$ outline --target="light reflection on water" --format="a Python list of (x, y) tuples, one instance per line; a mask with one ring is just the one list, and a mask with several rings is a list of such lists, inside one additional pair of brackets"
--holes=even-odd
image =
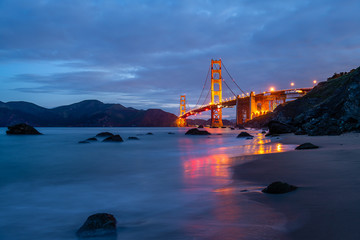
[(197, 157), (190, 154), (182, 157), (182, 163), (184, 171), (184, 177), (185, 181), (192, 179), (208, 177), (215, 179), (220, 184), (222, 184), (231, 178), (231, 170), (228, 168), (238, 161), (234, 158), (240, 154), (244, 155), (257, 155), (283, 152), (292, 149), (292, 146), (288, 146), (280, 143), (271, 143), (271, 139), (267, 138), (262, 134), (258, 134), (252, 139), (246, 139), (247, 143), (244, 145), (229, 146), (216, 148), (212, 150), (208, 150), (209, 155), (204, 157), (205, 156)]

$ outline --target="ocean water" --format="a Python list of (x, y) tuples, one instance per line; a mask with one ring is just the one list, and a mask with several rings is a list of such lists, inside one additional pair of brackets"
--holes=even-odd
[[(219, 129), (205, 129), (213, 133), (211, 136), (184, 136), (186, 128), (37, 128), (45, 135), (37, 136), (5, 136), (5, 128), (0, 128), (0, 240), (55, 239), (64, 240), (77, 239), (75, 232), (91, 214), (105, 212), (113, 214), (118, 219), (118, 230), (117, 239), (278, 239), (282, 232), (286, 220), (279, 214), (265, 206), (247, 199), (240, 189), (246, 189), (247, 183), (234, 183), (231, 177), (231, 166), (245, 160), (234, 160), (234, 156), (280, 152), (293, 149), (293, 146), (283, 145), (266, 138), (256, 130), (252, 132), (256, 137), (251, 140), (235, 138), (241, 130)], [(125, 142), (119, 143), (109, 143), (97, 142), (79, 145), (78, 141), (92, 137), (103, 130), (122, 135)], [(130, 136), (137, 136), (140, 140), (125, 140)], [(145, 135), (150, 131), (154, 135)]]

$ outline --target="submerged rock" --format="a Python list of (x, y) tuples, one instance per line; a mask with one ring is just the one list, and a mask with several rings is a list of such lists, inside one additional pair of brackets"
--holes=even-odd
[(272, 194), (280, 194), (289, 192), (297, 189), (297, 187), (289, 184), (278, 181), (272, 183), (268, 186), (262, 190), (262, 192)]
[(198, 128), (204, 128), (204, 126), (203, 125), (199, 125)]
[(149, 132), (147, 133), (145, 134), (147, 135), (155, 135), (153, 133)]
[(187, 135), (211, 135), (211, 133), (208, 133), (210, 132), (204, 130), (204, 131), (199, 130), (196, 128), (194, 128), (189, 130), (184, 134)]
[(250, 137), (253, 138), (253, 136), (246, 132), (240, 132), (242, 133), (238, 134), (237, 138), (246, 138)]
[(77, 236), (81, 238), (96, 237), (98, 237), (106, 235), (116, 235), (116, 220), (114, 216), (110, 214), (106, 213), (98, 213), (88, 217), (85, 223), (80, 227), (76, 233)]
[(12, 126), (8, 126), (8, 131), (7, 129), (6, 134), (11, 135), (43, 135), (39, 132), (33, 127), (24, 123), (20, 123), (22, 124), (17, 124)]
[(128, 140), (141, 140), (139, 138), (135, 137), (128, 137)]
[(305, 143), (300, 145), (295, 148), (297, 150), (313, 149), (319, 148), (320, 147), (313, 144), (308, 142), (309, 143)]
[(120, 135), (114, 135), (109, 137), (108, 137), (103, 140), (103, 142), (123, 142), (123, 140)]
[(169, 135), (174, 135), (176, 133), (172, 132), (168, 132)]
[(90, 142), (85, 140), (83, 141), (79, 141), (78, 143), (82, 144), (86, 143), (90, 143)]
[(109, 132), (102, 132), (98, 134), (97, 133), (96, 137), (107, 137), (115, 135)]

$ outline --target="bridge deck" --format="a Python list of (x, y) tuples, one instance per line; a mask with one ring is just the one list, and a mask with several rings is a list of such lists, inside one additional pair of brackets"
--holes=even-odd
[[(270, 100), (276, 98), (284, 97), (288, 99), (295, 99), (303, 96), (311, 90), (313, 88), (300, 88), (296, 89), (288, 89), (269, 92), (265, 92), (257, 94), (256, 94), (252, 97), (255, 97), (256, 101), (265, 101)], [(245, 103), (249, 102), (249, 98), (252, 96), (242, 96), (238, 95), (237, 97), (234, 96), (233, 98), (229, 99), (225, 99), (225, 101), (220, 102), (212, 104), (211, 103), (200, 107), (198, 108), (192, 109), (179, 116), (179, 118), (186, 118), (192, 115), (196, 115), (198, 113), (211, 110), (211, 108), (215, 107), (220, 108), (228, 108), (236, 106), (237, 98), (240, 102)]]

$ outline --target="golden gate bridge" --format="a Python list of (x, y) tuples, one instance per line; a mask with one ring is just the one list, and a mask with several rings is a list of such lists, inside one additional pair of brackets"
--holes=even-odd
[[(253, 91), (249, 93), (244, 92), (235, 81), (229, 73), (221, 59), (217, 60), (212, 59), (205, 83), (199, 98), (195, 107), (187, 111), (186, 108), (186, 95), (180, 95), (180, 113), (178, 117), (177, 124), (179, 127), (183, 127), (187, 126), (186, 119), (188, 117), (206, 111), (211, 111), (211, 127), (223, 127), (222, 116), (222, 108), (236, 108), (236, 125), (242, 124), (254, 118), (273, 111), (278, 105), (301, 97), (308, 93), (313, 88), (298, 88), (279, 90), (272, 88), (268, 91), (262, 92), (257, 94)], [(236, 87), (240, 90), (241, 94), (236, 95), (222, 76), (222, 67), (224, 69)], [(210, 87), (202, 105), (198, 106), (200, 100), (205, 89), (209, 74), (211, 78)], [(223, 99), (223, 83), (231, 93), (230, 97)], [(210, 102), (205, 104), (206, 100), (211, 92)]]

